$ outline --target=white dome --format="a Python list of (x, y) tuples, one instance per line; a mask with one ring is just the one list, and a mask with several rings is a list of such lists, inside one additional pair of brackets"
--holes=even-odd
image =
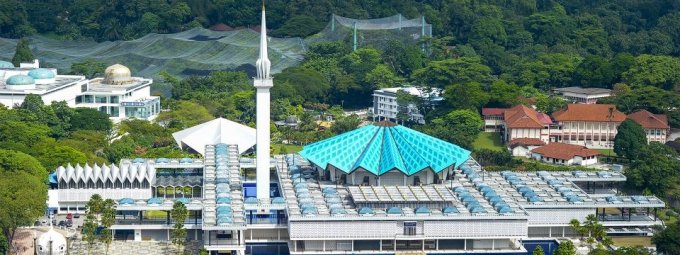
[(36, 241), (37, 243), (37, 254), (42, 255), (46, 255), (50, 254), (55, 255), (65, 255), (67, 250), (66, 242), (66, 238), (61, 234), (55, 231), (54, 229), (50, 228), (50, 230), (44, 233), (38, 237)]
[(105, 84), (118, 85), (124, 85), (132, 83), (132, 79), (131, 72), (129, 68), (120, 64), (115, 64), (110, 66), (105, 69), (105, 73), (104, 82)]

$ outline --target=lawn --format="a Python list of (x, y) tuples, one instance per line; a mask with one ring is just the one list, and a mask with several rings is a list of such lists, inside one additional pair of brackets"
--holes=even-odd
[(601, 155), (608, 156), (614, 156), (614, 157), (618, 155), (612, 150), (614, 149), (594, 149), (597, 151), (601, 153), (603, 154)]
[(505, 147), (501, 141), (500, 133), (481, 132), (478, 136), (473, 143), (473, 149), (477, 150), (478, 149), (488, 149), (492, 150), (499, 151), (505, 150)]
[(295, 153), (300, 151), (301, 149), (302, 151), (302, 146), (297, 145), (283, 144), (273, 144), (272, 146), (273, 150), (273, 154), (284, 154), (281, 152), (282, 146), (284, 149), (285, 147), (286, 153)]
[(637, 237), (612, 237), (612, 241), (613, 241), (615, 246), (624, 247), (629, 247), (638, 246), (649, 247), (653, 246), (651, 242), (651, 237), (639, 236), (635, 236)]

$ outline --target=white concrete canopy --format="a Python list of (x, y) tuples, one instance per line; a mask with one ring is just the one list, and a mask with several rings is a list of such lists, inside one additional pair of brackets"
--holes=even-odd
[(183, 148), (187, 146), (204, 156), (205, 145), (222, 143), (238, 145), (239, 153), (243, 153), (252, 147), (256, 144), (256, 131), (255, 129), (233, 121), (222, 118), (218, 118), (171, 134), (179, 146)]

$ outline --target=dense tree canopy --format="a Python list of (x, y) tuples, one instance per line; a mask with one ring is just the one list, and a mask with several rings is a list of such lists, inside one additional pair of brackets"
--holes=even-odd
[(641, 149), (647, 145), (646, 131), (639, 124), (632, 120), (628, 119), (619, 125), (617, 129), (617, 133), (615, 137), (614, 144), (614, 152), (618, 155), (631, 159), (636, 159), (637, 154)]
[(0, 149), (0, 205), (0, 228), (9, 243), (14, 237), (15, 230), (19, 227), (30, 225), (39, 217), (43, 215), (46, 206), (45, 202), (47, 198), (47, 186), (45, 183), (47, 179), (47, 172), (40, 162), (29, 155), (15, 151)]

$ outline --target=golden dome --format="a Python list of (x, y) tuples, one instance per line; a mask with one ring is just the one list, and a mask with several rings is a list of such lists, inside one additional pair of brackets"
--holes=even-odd
[(129, 68), (120, 64), (115, 64), (110, 66), (105, 69), (105, 74), (104, 83), (114, 85), (123, 85), (132, 83), (132, 79), (131, 72)]

